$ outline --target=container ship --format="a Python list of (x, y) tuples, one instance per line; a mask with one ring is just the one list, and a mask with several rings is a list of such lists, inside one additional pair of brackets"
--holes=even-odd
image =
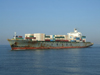
[(89, 47), (93, 45), (94, 44), (90, 42), (86, 42), (86, 36), (82, 36), (82, 33), (77, 31), (77, 29), (74, 29), (74, 32), (67, 33), (67, 35), (47, 35), (43, 33), (26, 34), (25, 33), (25, 38), (24, 38), (21, 36), (17, 36), (15, 32), (15, 34), (13, 38), (11, 39), (7, 39), (9, 42), (12, 50), (23, 50), (38, 49), (58, 49), (73, 48), (84, 48)]

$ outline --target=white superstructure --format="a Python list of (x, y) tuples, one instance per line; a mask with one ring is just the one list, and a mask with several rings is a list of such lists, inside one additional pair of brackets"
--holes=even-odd
[(69, 40), (73, 40), (77, 38), (76, 37), (80, 38), (81, 40), (82, 34), (82, 33), (77, 31), (77, 29), (74, 29), (74, 32), (66, 33), (68, 34), (68, 38)]

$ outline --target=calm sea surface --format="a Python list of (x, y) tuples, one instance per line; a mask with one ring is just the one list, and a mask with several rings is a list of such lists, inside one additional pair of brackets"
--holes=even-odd
[(100, 45), (95, 45), (91, 47), (87, 48), (73, 49), (56, 49), (40, 50), (32, 50), (16, 51), (11, 51), (11, 49), (9, 45), (0, 45), (0, 75), (100, 75)]

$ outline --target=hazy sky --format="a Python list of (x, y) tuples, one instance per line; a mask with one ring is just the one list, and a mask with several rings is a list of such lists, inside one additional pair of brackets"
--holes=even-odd
[(0, 0), (0, 44), (9, 44), (7, 40), (8, 39), (13, 38), (14, 32), (17, 32), (17, 35), (21, 35), (24, 37), (25, 34), (28, 33), (44, 33), (48, 35), (51, 34), (66, 34), (70, 32), (73, 32), (73, 29), (76, 28), (81, 32), (84, 34), (82, 35), (86, 35), (88, 41), (92, 42), (96, 44), (100, 44), (100, 0)]

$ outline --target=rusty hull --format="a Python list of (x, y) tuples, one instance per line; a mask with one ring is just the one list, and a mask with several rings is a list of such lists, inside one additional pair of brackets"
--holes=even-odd
[(8, 39), (9, 42), (11, 46), (12, 50), (23, 50), (36, 49), (59, 49), (72, 48), (83, 48), (88, 47), (93, 45), (93, 43), (89, 42), (73, 42), (59, 41), (38, 41), (24, 40), (16, 40)]

